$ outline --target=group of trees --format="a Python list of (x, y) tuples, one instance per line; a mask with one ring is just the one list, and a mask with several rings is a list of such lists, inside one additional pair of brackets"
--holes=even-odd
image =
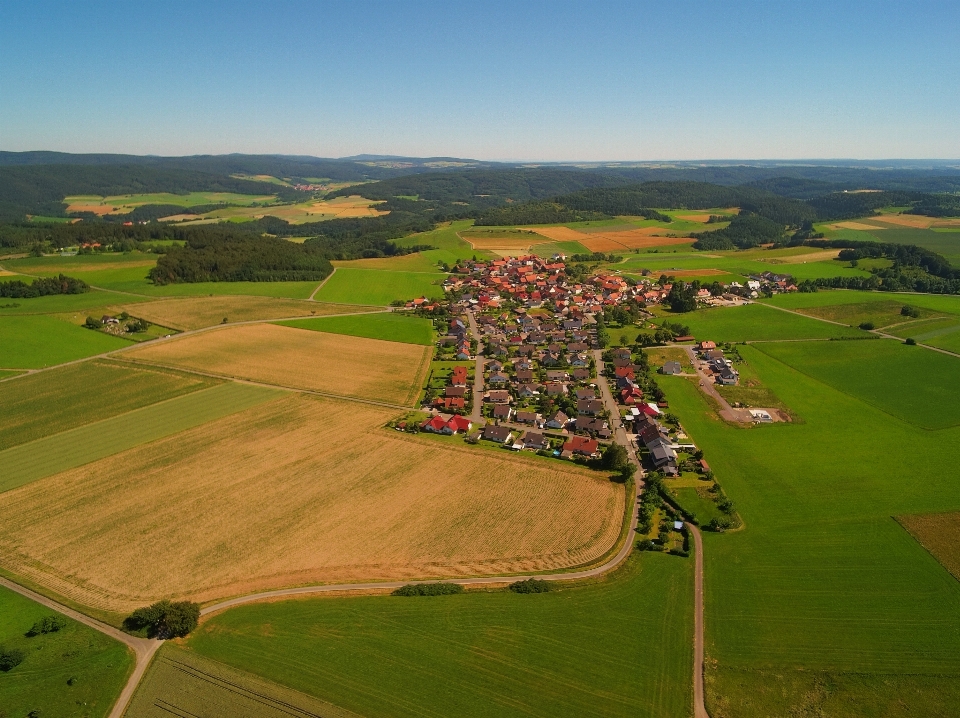
[(166, 639), (185, 636), (197, 627), (200, 615), (200, 605), (189, 601), (175, 602), (163, 600), (149, 606), (137, 609), (125, 620), (124, 625), (130, 630), (137, 631), (146, 630), (149, 636)]
[(694, 311), (697, 307), (697, 296), (701, 287), (700, 283), (697, 279), (688, 284), (682, 280), (678, 280), (673, 283), (667, 296), (667, 300), (673, 312), (683, 313)]
[(784, 239), (786, 234), (784, 225), (756, 214), (742, 213), (731, 221), (729, 225), (723, 229), (693, 234), (697, 241), (693, 244), (693, 248), (698, 250), (711, 251), (737, 249), (745, 249), (771, 243), (776, 244), (781, 243)]
[(78, 294), (90, 291), (89, 285), (82, 280), (60, 274), (56, 277), (35, 279), (29, 284), (21, 280), (0, 281), (0, 298), (12, 298), (17, 299), (34, 298), (42, 296), (65, 294)]

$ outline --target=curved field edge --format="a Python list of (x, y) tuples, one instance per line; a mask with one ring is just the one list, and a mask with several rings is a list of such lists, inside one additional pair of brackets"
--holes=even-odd
[(384, 596), (316, 597), (237, 607), (208, 618), (184, 644), (190, 650), (363, 714), (397, 718), (416, 715), (488, 716), (492, 706), (502, 716), (674, 716), (691, 714), (692, 628), (693, 561), (668, 555), (635, 553), (619, 569), (601, 579), (560, 586), (550, 593), (524, 596), (504, 590), (469, 590), (462, 595), (419, 598)]

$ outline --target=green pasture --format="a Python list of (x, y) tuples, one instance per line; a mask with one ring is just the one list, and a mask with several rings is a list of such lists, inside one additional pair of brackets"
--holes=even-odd
[(136, 366), (110, 361), (94, 360), (58, 368), (0, 383), (0, 406), (5, 408), (0, 414), (0, 450), (62, 432), (75, 427), (109, 418), (126, 412), (214, 385), (218, 380), (164, 369)]
[(433, 298), (443, 297), (443, 289), (437, 282), (446, 275), (433, 273), (399, 272), (369, 269), (339, 268), (327, 281), (315, 296), (316, 301), (346, 304), (359, 304), (375, 306), (387, 306), (397, 300), (409, 300), (422, 296)]
[(244, 384), (230, 382), (136, 409), (0, 451), (0, 466), (5, 467), (0, 482), (0, 493), (54, 474), (67, 470), (229, 415), (283, 395), (284, 391)]
[(434, 340), (433, 323), (427, 319), (392, 312), (388, 313), (359, 314), (350, 316), (310, 318), (278, 322), (283, 325), (316, 331), (430, 346)]
[(163, 718), (167, 716), (220, 716), (232, 718), (289, 718), (293, 717), (330, 718), (360, 718), (355, 715), (305, 694), (259, 678), (247, 672), (239, 671), (168, 642), (161, 648), (141, 682), (128, 709), (124, 714), (125, 718)]
[(8, 270), (41, 276), (54, 276), (60, 273), (70, 275), (71, 270), (84, 272), (75, 276), (82, 278), (87, 271), (94, 270), (101, 265), (136, 264), (155, 263), (159, 256), (154, 253), (135, 252), (117, 253), (110, 252), (90, 254), (60, 255), (48, 255), (41, 257), (25, 257), (18, 259), (6, 260), (2, 263)]
[(944, 332), (933, 337), (924, 338), (919, 340), (926, 344), (955, 353), (960, 354), (960, 332), (957, 331), (960, 327), (955, 327), (948, 332)]
[(106, 307), (121, 302), (125, 304), (142, 301), (146, 298), (117, 295), (111, 292), (93, 290), (88, 293), (68, 295), (52, 295), (26, 299), (0, 299), (0, 317), (9, 315), (52, 314), (81, 313), (85, 316), (92, 313), (98, 316), (102, 315)]
[(122, 348), (131, 345), (127, 340), (78, 326), (54, 317), (44, 315), (0, 316), (0, 369), (29, 369), (46, 367)]
[(884, 328), (883, 332), (902, 338), (912, 337), (919, 341), (931, 339), (960, 329), (960, 316), (936, 316), (932, 318), (918, 319), (896, 326)]
[[(823, 232), (828, 239), (847, 239), (855, 241), (878, 242), (914, 245), (925, 248), (949, 258), (956, 267), (960, 262), (960, 238), (948, 230), (927, 229), (884, 225), (872, 231), (847, 229), (831, 230), (825, 225), (816, 225), (817, 230)], [(870, 224), (872, 218), (866, 216), (863, 221)]]
[(0, 713), (9, 717), (31, 716), (80, 716), (99, 718), (108, 715), (133, 667), (133, 654), (120, 642), (64, 616), (65, 626), (56, 632), (27, 636), (34, 624), (44, 617), (60, 615), (4, 587), (0, 587), (0, 645), (10, 649), (18, 649), (24, 653), (23, 662), (8, 671), (0, 672)]
[(471, 245), (456, 235), (474, 225), (472, 220), (462, 220), (453, 222), (449, 225), (431, 231), (393, 240), (394, 244), (400, 247), (409, 247), (417, 245), (429, 245), (437, 248), (421, 253), (432, 262), (443, 261), (452, 266), (459, 259), (483, 259), (495, 256), (488, 252), (473, 249)]
[(960, 315), (960, 296), (944, 295), (843, 290), (821, 290), (814, 293), (796, 293), (776, 295), (769, 299), (760, 300), (764, 303), (789, 309), (797, 310), (812, 307), (822, 307), (846, 304), (858, 304), (866, 302), (887, 302), (894, 301), (938, 312)]
[(242, 606), (214, 616), (185, 641), (188, 650), (315, 696), (362, 715), (387, 718), (412, 716), (511, 717), (685, 716), (691, 713), (693, 559), (646, 553), (632, 556), (625, 567), (605, 581), (542, 594), (520, 595), (508, 591), (470, 592), (461, 595), (430, 597), (367, 596), (312, 599)]
[(823, 382), (836, 390), (852, 396), (906, 422), (928, 429), (940, 429), (960, 425), (960, 394), (956, 390), (960, 359), (890, 340), (873, 341), (842, 341), (822, 343), (772, 343), (756, 345), (761, 351), (819, 382)]
[[(751, 346), (739, 349), (766, 384), (806, 421), (801, 424), (777, 424), (743, 429), (721, 422), (694, 383), (673, 376), (659, 379), (674, 412), (701, 449), (747, 525), (741, 532), (704, 535), (708, 706), (713, 716), (838, 715), (862, 717), (924, 715), (926, 708), (945, 703), (952, 708), (931, 715), (950, 715), (960, 682), (960, 584), (890, 517), (901, 514), (960, 509), (957, 473), (949, 468), (960, 462), (960, 427), (928, 432), (807, 374), (820, 360), (815, 352), (852, 347), (877, 350), (887, 341), (806, 343), (809, 354), (801, 372)], [(960, 385), (956, 381), (938, 385), (944, 395), (934, 407), (960, 403)], [(896, 379), (908, 388), (889, 388), (902, 394), (930, 379), (908, 373)], [(770, 344), (763, 351), (789, 347)], [(881, 696), (891, 703), (878, 709)]]
[(858, 303), (848, 303), (815, 307), (807, 307), (797, 311), (812, 316), (853, 326), (858, 326), (862, 323), (872, 322), (877, 329), (906, 322), (912, 323), (938, 315), (935, 311), (924, 308), (914, 307), (920, 316), (915, 318), (901, 314), (904, 307), (910, 305), (909, 301), (888, 298), (884, 301), (869, 301)]
[(745, 306), (709, 308), (683, 314), (668, 314), (667, 320), (690, 326), (691, 333), (699, 340), (710, 340), (720, 342), (769, 341), (792, 339), (825, 339), (843, 337), (870, 336), (861, 330), (837, 325), (756, 304), (750, 304)]

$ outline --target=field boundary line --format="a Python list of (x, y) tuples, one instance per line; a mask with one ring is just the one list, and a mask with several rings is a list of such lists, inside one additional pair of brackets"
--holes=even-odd
[(315, 296), (317, 293), (337, 271), (337, 267), (334, 266), (330, 274), (320, 282), (320, 283), (313, 291), (308, 298), (308, 301), (316, 301)]

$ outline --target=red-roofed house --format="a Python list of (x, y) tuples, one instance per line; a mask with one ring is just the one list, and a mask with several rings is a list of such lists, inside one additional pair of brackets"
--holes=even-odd
[(571, 436), (563, 445), (563, 452), (569, 451), (572, 453), (587, 456), (592, 456), (597, 453), (599, 445), (597, 440), (581, 436)]

